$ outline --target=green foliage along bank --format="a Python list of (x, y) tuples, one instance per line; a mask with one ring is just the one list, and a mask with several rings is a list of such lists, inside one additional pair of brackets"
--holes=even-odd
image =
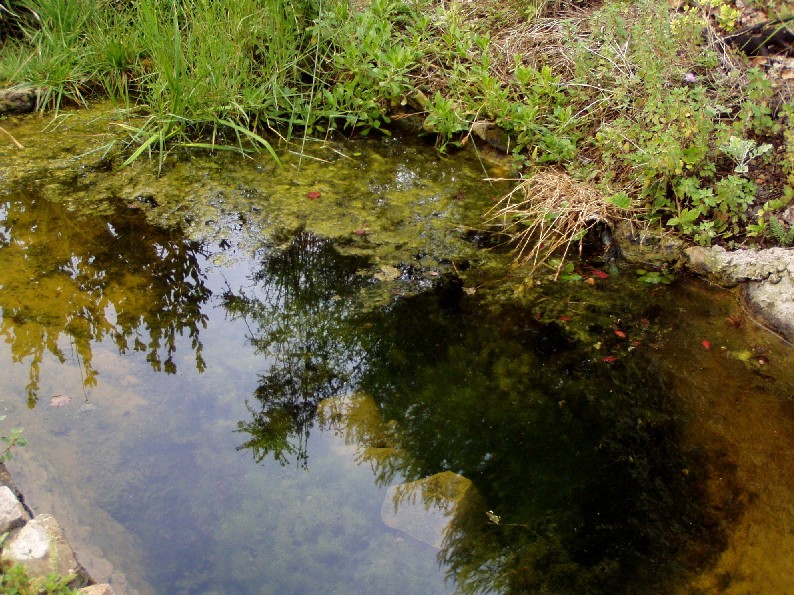
[[(121, 122), (131, 134), (125, 162), (153, 153), (162, 161), (172, 148), (250, 150), (265, 149), (278, 159), (273, 143), (334, 132), (387, 134), (391, 117), (414, 111), (441, 151), (467, 144), (476, 131), (494, 127), (501, 148), (515, 156), (516, 172), (524, 177), (549, 166), (597, 190), (616, 204), (703, 244), (755, 242), (774, 243), (792, 229), (781, 214), (794, 196), (793, 90), (769, 73), (771, 61), (752, 68), (747, 58), (724, 43), (721, 37), (742, 26), (742, 13), (727, 0), (682, 3), (676, 9), (661, 0), (612, 1), (585, 7), (559, 0), (544, 2), (524, 0), (434, 3), (427, 0), (236, 0), (222, 3), (209, 0), (2, 0), (3, 51), (0, 57), (0, 80), (42, 87), (40, 108), (58, 108), (66, 102), (84, 103), (93, 95), (111, 96), (138, 119)], [(773, 13), (785, 18), (785, 4)]]

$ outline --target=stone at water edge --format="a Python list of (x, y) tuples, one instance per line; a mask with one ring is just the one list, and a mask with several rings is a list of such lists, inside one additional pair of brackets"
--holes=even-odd
[(764, 250), (744, 250), (728, 251), (718, 246), (707, 248), (700, 246), (688, 248), (685, 253), (688, 269), (725, 287), (733, 287), (742, 283), (740, 294), (744, 303), (754, 316), (767, 326), (780, 333), (789, 341), (794, 341), (794, 250), (783, 248), (772, 248)]
[(32, 111), (35, 109), (40, 91), (33, 88), (20, 88), (15, 87), (0, 89), (0, 114), (13, 113), (23, 113)]
[(0, 489), (0, 534), (10, 531), (25, 524), (28, 519), (27, 513), (11, 489), (3, 485)]
[(77, 577), (81, 572), (81, 568), (76, 559), (73, 550), (67, 541), (59, 524), (55, 518), (47, 514), (40, 514), (24, 526), (3, 549), (2, 558), (13, 563), (22, 564), (32, 577), (44, 577), (53, 572), (63, 576), (72, 576)]

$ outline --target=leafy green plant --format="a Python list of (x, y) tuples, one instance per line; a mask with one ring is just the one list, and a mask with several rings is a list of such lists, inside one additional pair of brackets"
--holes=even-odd
[(22, 595), (73, 595), (77, 593), (77, 589), (72, 589), (68, 585), (72, 577), (62, 577), (55, 573), (51, 573), (44, 577), (36, 578), (31, 577), (24, 566), (20, 564), (9, 565), (4, 563), (0, 575), (0, 591), (7, 594)]
[[(18, 447), (26, 446), (27, 440), (22, 437), (23, 428), (15, 428), (6, 436), (1, 436), (0, 439), (5, 445), (2, 451), (0, 451), (0, 464), (8, 460), (12, 457), (12, 449)], [(7, 417), (4, 415), (0, 415), (0, 421), (3, 421)]]
[(794, 245), (794, 225), (787, 230), (786, 230), (783, 224), (775, 217), (770, 217), (768, 226), (769, 230), (773, 236), (781, 245), (786, 247)]
[(758, 146), (754, 140), (748, 139), (744, 139), (731, 135), (728, 142), (720, 146), (719, 150), (729, 156), (736, 164), (734, 171), (737, 173), (747, 173), (749, 161), (765, 154), (772, 150), (772, 145), (767, 143)]

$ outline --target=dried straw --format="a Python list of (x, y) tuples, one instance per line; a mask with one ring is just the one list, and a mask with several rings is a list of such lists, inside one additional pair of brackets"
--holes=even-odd
[(618, 219), (628, 219), (634, 213), (616, 206), (606, 200), (600, 192), (590, 185), (576, 181), (567, 174), (557, 170), (546, 170), (538, 173), (519, 184), (499, 201), (485, 216), (490, 224), (497, 224), (515, 246), (516, 260), (530, 266), (529, 277), (554, 254), (562, 249), (561, 260), (556, 270), (555, 278), (559, 275), (570, 248), (576, 242), (581, 243), (587, 232), (602, 221), (610, 226)]

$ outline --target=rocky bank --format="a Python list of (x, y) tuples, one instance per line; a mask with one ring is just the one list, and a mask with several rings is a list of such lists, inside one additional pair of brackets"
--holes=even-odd
[(794, 248), (740, 249), (729, 251), (720, 246), (703, 247), (689, 245), (677, 236), (639, 227), (630, 223), (620, 223), (615, 227), (613, 235), (623, 257), (629, 262), (654, 266), (680, 265), (689, 271), (727, 289), (735, 288), (741, 305), (754, 320), (782, 338), (788, 343), (794, 345)]
[(57, 520), (52, 515), (46, 514), (33, 515), (15, 486), (5, 466), (0, 463), (0, 535), (7, 535), (2, 543), (2, 562), (23, 565), (32, 578), (45, 577), (52, 573), (71, 578), (69, 585), (85, 595), (114, 595), (114, 589), (109, 584), (96, 584), (77, 560), (74, 552)]

